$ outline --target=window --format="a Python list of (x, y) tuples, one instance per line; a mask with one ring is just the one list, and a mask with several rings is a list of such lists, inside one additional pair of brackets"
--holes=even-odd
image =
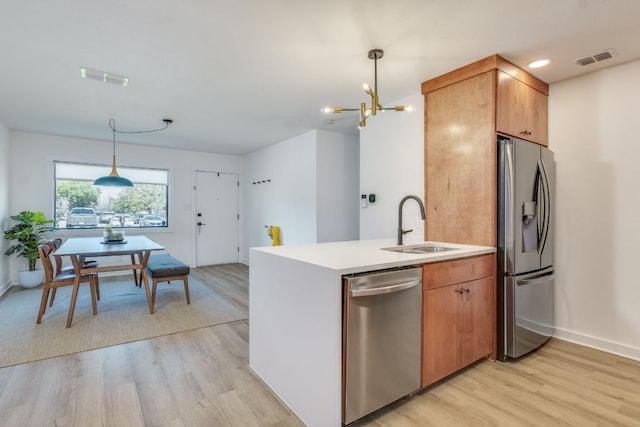
[(168, 170), (118, 167), (118, 173), (134, 182), (134, 188), (104, 187), (93, 187), (93, 181), (98, 177), (108, 175), (111, 170), (111, 166), (106, 166), (54, 161), (54, 195), (55, 199), (54, 212), (57, 228), (94, 228), (110, 226), (115, 227), (168, 227)]

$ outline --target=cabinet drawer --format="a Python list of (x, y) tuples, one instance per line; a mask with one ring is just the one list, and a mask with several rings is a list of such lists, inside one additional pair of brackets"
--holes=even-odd
[(494, 253), (475, 257), (445, 261), (423, 265), (423, 289), (426, 290), (477, 279), (493, 275), (494, 273)]

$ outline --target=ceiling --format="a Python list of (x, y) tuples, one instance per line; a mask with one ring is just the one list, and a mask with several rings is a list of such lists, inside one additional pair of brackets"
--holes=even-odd
[[(118, 130), (143, 130), (162, 127), (164, 117), (175, 121), (167, 130), (157, 133), (118, 135), (118, 142), (236, 155), (242, 155), (317, 128), (357, 133), (357, 113), (324, 116), (319, 109), (326, 106), (356, 107), (367, 98), (360, 86), (364, 81), (373, 84), (373, 62), (366, 56), (370, 48), (382, 48), (386, 54), (378, 63), (378, 90), (383, 106), (420, 92), (421, 82), (495, 53), (523, 67), (532, 60), (547, 57), (553, 60), (548, 67), (531, 72), (548, 83), (640, 58), (640, 0), (403, 0), (395, 2), (384, 0), (184, 0), (114, 0), (106, 2), (71, 0), (41, 1), (3, 0), (0, 15), (0, 120), (12, 130), (111, 141), (110, 118), (114, 118)], [(124, 87), (80, 78), (81, 66), (128, 76), (128, 87)], [(587, 66), (576, 66), (574, 60), (611, 48), (617, 53), (612, 59)]]

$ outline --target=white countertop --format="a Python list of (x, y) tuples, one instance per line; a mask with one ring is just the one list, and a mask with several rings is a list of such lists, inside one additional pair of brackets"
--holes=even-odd
[(251, 248), (252, 251), (259, 251), (327, 268), (342, 274), (346, 274), (440, 261), (492, 253), (497, 250), (493, 247), (466, 245), (441, 242), (419, 242), (413, 241), (409, 244), (402, 246), (408, 248), (427, 244), (435, 244), (448, 247), (455, 247), (455, 250), (424, 254), (410, 254), (385, 250), (381, 248), (398, 247), (395, 239), (383, 239), (336, 242), (299, 245), (262, 247)]

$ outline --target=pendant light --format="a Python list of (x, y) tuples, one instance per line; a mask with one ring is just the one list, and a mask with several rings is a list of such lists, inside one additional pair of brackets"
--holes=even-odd
[(375, 116), (378, 111), (383, 112), (387, 110), (393, 110), (398, 112), (407, 111), (414, 111), (414, 107), (401, 105), (390, 107), (383, 107), (379, 102), (379, 97), (377, 85), (377, 61), (383, 57), (384, 53), (382, 49), (373, 49), (368, 52), (368, 58), (374, 61), (374, 88), (372, 89), (367, 83), (363, 83), (362, 88), (371, 98), (371, 106), (367, 107), (365, 102), (360, 103), (360, 108), (326, 107), (320, 110), (325, 113), (341, 113), (344, 111), (360, 111), (360, 119), (358, 128), (361, 129), (365, 127), (367, 118), (372, 115)]
[(113, 133), (113, 148), (112, 169), (110, 174), (96, 179), (93, 183), (94, 186), (123, 187), (134, 187), (133, 183), (128, 179), (120, 176), (117, 172), (116, 165), (116, 155), (115, 148), (116, 132), (121, 133), (143, 133), (154, 132), (166, 129), (173, 121), (170, 119), (163, 119), (165, 126), (162, 128), (143, 131), (117, 131), (115, 125), (115, 119), (109, 119), (109, 125)]
[(109, 125), (113, 132), (113, 150), (112, 167), (111, 172), (109, 175), (101, 177), (95, 180), (93, 184), (95, 186), (124, 187), (133, 187), (133, 183), (129, 179), (119, 176), (116, 169), (116, 164), (115, 141), (116, 137), (115, 120), (110, 118)]

